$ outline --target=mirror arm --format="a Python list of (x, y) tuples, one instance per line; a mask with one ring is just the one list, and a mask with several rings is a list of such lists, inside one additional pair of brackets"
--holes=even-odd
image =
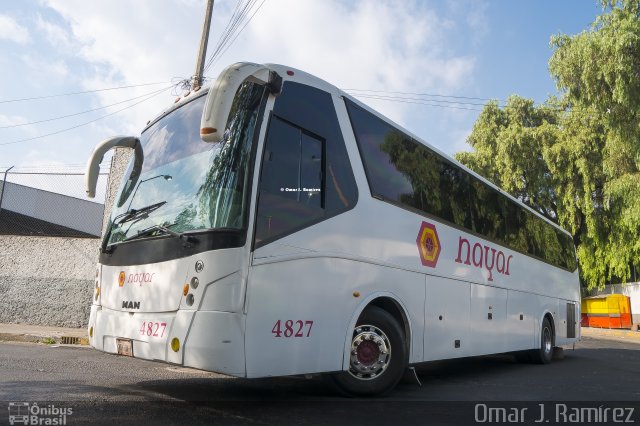
[(143, 154), (139, 139), (137, 137), (127, 136), (118, 136), (103, 141), (96, 146), (87, 164), (85, 175), (85, 181), (86, 193), (88, 198), (94, 198), (96, 189), (97, 181), (99, 173), (99, 167), (103, 159), (105, 153), (111, 149), (119, 147), (134, 149), (136, 158), (136, 164), (141, 164), (143, 160)]
[(244, 82), (252, 82), (267, 87), (271, 94), (278, 95), (282, 87), (282, 78), (275, 72), (265, 66), (251, 63), (236, 63), (226, 68), (214, 82), (208, 94), (203, 112), (201, 121), (200, 136), (203, 141), (216, 143), (222, 140), (236, 93)]

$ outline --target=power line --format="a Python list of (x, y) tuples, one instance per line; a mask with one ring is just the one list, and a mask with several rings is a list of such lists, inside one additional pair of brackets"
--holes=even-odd
[[(362, 93), (351, 93), (352, 96), (359, 98), (373, 99), (404, 103), (419, 104), (429, 106), (445, 108), (475, 111), (483, 111), (487, 104), (473, 102), (461, 101), (453, 101), (446, 99), (427, 99), (393, 95), (396, 94), (412, 94), (409, 92), (398, 92), (371, 90), (372, 94)], [(598, 112), (589, 108), (580, 108), (576, 107), (566, 108), (560, 108), (538, 103), (538, 107), (544, 107), (547, 111), (565, 112), (588, 115)], [(496, 101), (499, 108), (505, 109), (511, 107), (503, 101), (502, 105), (499, 99), (477, 98), (463, 96), (424, 94), (416, 94), (416, 95), (445, 97), (449, 97), (455, 99), (462, 99), (479, 100), (486, 99), (489, 101)], [(353, 89), (342, 89), (348, 91)], [(366, 92), (364, 89), (360, 91)], [(442, 105), (444, 104), (452, 104), (450, 105)], [(473, 108), (475, 107), (483, 107), (481, 108)]]
[(55, 135), (75, 129), (89, 124), (119, 113), (135, 106), (148, 100), (173, 87), (174, 86), (170, 86), (149, 96), (142, 100), (126, 107), (111, 113), (102, 116), (97, 118), (74, 126), (49, 133), (33, 137), (18, 140), (9, 142), (0, 143), (0, 146), (2, 146), (19, 143), (40, 139), (46, 137)]
[[(15, 172), (11, 171), (8, 175), (49, 175), (72, 176), (83, 176), (86, 174), (83, 172)], [(107, 175), (110, 173), (106, 172), (99, 172), (98, 175)]]
[(167, 90), (167, 87), (156, 91), (150, 92), (145, 94), (108, 105), (87, 110), (71, 114), (30, 122), (24, 123), (5, 126), (0, 126), (0, 129), (3, 129), (19, 127), (38, 124), (54, 121), (66, 118), (82, 115), (93, 112), (109, 108), (118, 105), (125, 103), (148, 96), (152, 94), (158, 93)]
[(354, 95), (355, 97), (369, 99), (388, 101), (403, 103), (414, 104), (436, 107), (453, 109), (464, 110), (476, 111), (480, 112), (483, 109), (469, 107), (450, 105), (445, 105), (434, 102), (438, 101), (421, 100), (409, 100), (405, 98), (393, 97), (378, 96), (368, 95)]
[[(237, 3), (231, 18), (222, 33), (214, 50), (214, 52), (204, 68), (205, 72), (214, 65), (217, 61), (230, 47), (262, 7), (267, 0), (263, 0), (248, 18), (247, 20), (246, 18), (249, 14), (254, 7), (258, 0), (248, 0), (242, 7), (240, 2)], [(246, 19), (246, 22), (242, 23)]]
[(483, 107), (487, 104), (479, 103), (468, 102), (458, 101), (454, 101), (443, 99), (427, 99), (401, 96), (383, 95), (354, 94), (354, 96), (359, 97), (363, 97), (375, 99), (394, 100), (402, 101), (403, 100), (411, 101), (428, 102), (450, 104), (456, 105), (460, 105), (479, 106)]
[(171, 83), (166, 81), (164, 82), (146, 83), (142, 84), (130, 85), (99, 89), (83, 91), (64, 93), (60, 94), (46, 95), (34, 97), (13, 99), (5, 100), (0, 100), (0, 104), (9, 103), (28, 101), (67, 96), (100, 92), (132, 88)]
[(405, 95), (424, 96), (442, 98), (464, 99), (471, 100), (490, 101), (507, 102), (503, 99), (493, 98), (485, 98), (475, 97), (456, 95), (451, 95), (437, 94), (427, 93), (405, 92), (399, 92), (379, 90), (359, 89), (341, 89), (348, 92), (364, 92), (375, 93), (394, 94)]
[(237, 33), (231, 41), (222, 51), (219, 56), (212, 61), (211, 66), (213, 66), (226, 52), (229, 48), (235, 41), (245, 28), (250, 22), (267, 0), (263, 0), (254, 12), (249, 18), (247, 21)]
[[(240, 10), (242, 6), (242, 1), (237, 1), (233, 13), (226, 26), (222, 32), (217, 43), (215, 48), (212, 54), (205, 67), (205, 71), (210, 67), (214, 57), (216, 57), (220, 50), (222, 45), (226, 42), (236, 24), (240, 18)], [(245, 3), (244, 8), (248, 5), (248, 3)]]
[(207, 62), (204, 71), (208, 70), (214, 60), (220, 52), (223, 47), (229, 40), (232, 35), (236, 30), (238, 25), (244, 18), (250, 7), (255, 0), (249, 0), (246, 2), (238, 1), (233, 13), (221, 35), (211, 56)]

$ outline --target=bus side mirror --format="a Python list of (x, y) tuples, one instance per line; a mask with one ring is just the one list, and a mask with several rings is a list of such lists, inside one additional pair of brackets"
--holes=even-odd
[(237, 63), (227, 67), (213, 84), (208, 94), (202, 116), (200, 134), (202, 141), (216, 143), (222, 140), (229, 116), (237, 91), (244, 82), (251, 82), (268, 87), (272, 94), (279, 94), (282, 86), (282, 79), (277, 73), (262, 65), (250, 63)]
[(118, 136), (103, 141), (96, 146), (87, 164), (85, 175), (85, 184), (87, 197), (94, 198), (95, 194), (100, 163), (102, 162), (104, 154), (111, 149), (118, 147), (123, 147), (133, 149), (135, 153), (135, 161), (131, 179), (137, 180), (141, 170), (143, 161), (143, 152), (142, 147), (138, 138), (130, 136)]

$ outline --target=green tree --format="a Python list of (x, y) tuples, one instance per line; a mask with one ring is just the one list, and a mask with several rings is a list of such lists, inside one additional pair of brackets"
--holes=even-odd
[(475, 171), (484, 176), (516, 197), (533, 206), (546, 216), (554, 218), (558, 216), (553, 177), (549, 170), (544, 158), (544, 151), (556, 142), (558, 130), (558, 112), (553, 108), (545, 106), (535, 107), (533, 101), (516, 96), (511, 96), (502, 110), (495, 101), (489, 102), (478, 118), (468, 139), (468, 143), (474, 148), (474, 153), (463, 152), (456, 155), (457, 159)]
[(573, 36), (559, 35), (552, 37), (551, 44), (555, 50), (548, 65), (560, 91), (560, 99), (551, 98), (544, 105), (534, 106), (533, 101), (511, 96), (503, 109), (491, 101), (484, 109), (474, 126), (468, 141), (475, 151), (469, 153), (459, 153), (456, 157), (464, 164), (483, 175), (548, 216), (553, 217), (574, 235), (583, 280), (588, 288), (600, 287), (612, 279), (624, 281), (630, 278), (630, 267), (640, 264), (640, 99), (640, 0), (602, 0), (603, 14), (597, 18), (590, 30)]
[(578, 144), (583, 146), (571, 148), (584, 151), (594, 145), (601, 149), (599, 155), (587, 157), (600, 162), (592, 164), (589, 185), (595, 193), (594, 201), (585, 213), (587, 236), (595, 253), (593, 257), (581, 256), (584, 277), (600, 286), (613, 276), (626, 280), (630, 275), (630, 266), (636, 265), (640, 256), (640, 243), (638, 239), (640, 226), (640, 0), (601, 0), (604, 13), (598, 17), (589, 30), (573, 36), (555, 35), (550, 42), (555, 51), (549, 63), (550, 72), (563, 96), (574, 121), (583, 120), (584, 130), (574, 125), (574, 134), (568, 136), (565, 145)]

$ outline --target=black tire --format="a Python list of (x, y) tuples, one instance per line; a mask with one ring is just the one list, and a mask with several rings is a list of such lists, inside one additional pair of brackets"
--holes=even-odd
[(542, 323), (540, 338), (540, 348), (530, 351), (530, 357), (532, 361), (537, 364), (549, 364), (553, 357), (553, 349), (555, 345), (555, 338), (552, 326), (548, 318), (545, 318)]
[(403, 330), (394, 317), (386, 311), (380, 308), (373, 306), (367, 308), (361, 315), (353, 332), (349, 370), (338, 373), (331, 377), (339, 390), (348, 395), (368, 396), (383, 394), (393, 389), (402, 377), (407, 366), (408, 359), (406, 347), (406, 340)]

